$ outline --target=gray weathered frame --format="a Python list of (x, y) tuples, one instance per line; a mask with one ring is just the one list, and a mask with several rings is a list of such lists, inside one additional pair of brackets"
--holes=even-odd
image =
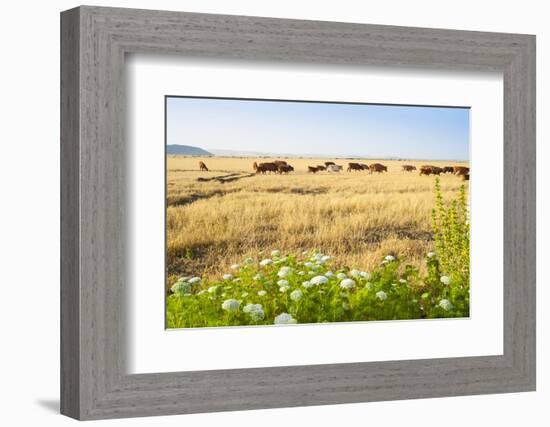
[[(79, 419), (95, 419), (313, 405), (535, 390), (535, 36), (525, 35), (262, 18), (83, 6), (61, 13), (61, 413)], [(124, 300), (126, 269), (125, 183), (124, 94), (124, 54), (138, 52), (178, 54), (197, 57), (253, 59), (348, 65), (369, 65), (413, 66), (455, 70), (490, 70), (504, 73), (504, 295), (504, 355), (497, 356), (436, 359), (128, 375), (125, 371), (125, 347)]]

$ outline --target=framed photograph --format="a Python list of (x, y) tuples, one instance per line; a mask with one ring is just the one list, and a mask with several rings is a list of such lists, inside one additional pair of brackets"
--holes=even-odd
[[(442, 318), (470, 318), (470, 260), (469, 157), (470, 109), (465, 107), (390, 105), (329, 102), (166, 96), (166, 263), (167, 279), (166, 328), (248, 326)], [(177, 144), (192, 140), (196, 146)]]
[(61, 256), (61, 412), (81, 420), (345, 403), (535, 390), (535, 36), (477, 32), (82, 6), (61, 13)]

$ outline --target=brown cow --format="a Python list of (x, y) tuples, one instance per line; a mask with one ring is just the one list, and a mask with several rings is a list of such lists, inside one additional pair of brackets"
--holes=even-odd
[(199, 167), (201, 171), (207, 171), (209, 170), (204, 162), (200, 161), (199, 162)]
[(316, 173), (320, 170), (318, 169), (320, 168), (312, 166), (308, 166), (308, 173)]
[(463, 175), (469, 174), (470, 169), (469, 168), (469, 167), (460, 166), (456, 166), (452, 169), (454, 170), (454, 174), (458, 176)]
[(429, 165), (423, 165), (420, 167), (420, 171), (419, 175), (428, 175), (428, 176), (432, 174), (432, 169), (433, 167)]
[(402, 167), (402, 171), (409, 172), (411, 172), (417, 169), (415, 166), (411, 165), (403, 165)]
[(326, 170), (326, 166), (322, 165), (317, 165), (316, 167), (318, 171), (324, 171)]
[(349, 165), (348, 166), (347, 171), (350, 172), (354, 170), (359, 171), (363, 170), (363, 169), (359, 163), (355, 163), (351, 162), (347, 164)]
[(335, 162), (330, 161), (326, 161), (325, 163), (324, 161), (325, 167), (327, 167), (331, 165), (335, 165)]
[(360, 164), (362, 170), (369, 170), (369, 166), (366, 164)]
[(272, 162), (278, 166), (281, 165), (287, 165), (287, 162), (285, 161), (280, 160), (276, 160)]
[(276, 172), (278, 171), (278, 167), (275, 163), (271, 162), (263, 163), (257, 164), (259, 163), (254, 162), (253, 166), (256, 173), (260, 173), (264, 174), (267, 172)]
[(463, 181), (469, 181), (470, 179), (470, 175), (471, 174), (468, 173), (460, 175)]
[(420, 175), (439, 175), (443, 172), (443, 168), (431, 165), (424, 165), (420, 167)]
[(454, 171), (454, 167), (450, 166), (446, 166), (444, 167), (443, 168), (443, 173), (453, 173)]
[(369, 165), (369, 168), (371, 175), (373, 171), (378, 173), (387, 172), (387, 166), (384, 165), (379, 163), (376, 163)]
[(285, 164), (279, 164), (277, 170), (279, 174), (286, 173), (290, 173), (288, 172), (294, 171), (294, 169), (291, 165)]
[(432, 166), (432, 174), (437, 175), (441, 175), (439, 174), (443, 173), (443, 168), (435, 166)]

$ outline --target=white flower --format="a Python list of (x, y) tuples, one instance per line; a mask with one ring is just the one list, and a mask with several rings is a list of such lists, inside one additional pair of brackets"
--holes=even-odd
[(405, 284), (403, 283), (407, 283), (407, 280), (403, 279), (399, 279), (399, 282)]
[(235, 278), (234, 277), (233, 282), (239, 282), (242, 280), (239, 278)]
[(287, 292), (290, 288), (290, 286), (286, 285), (284, 285), (279, 288), (279, 290), (282, 294), (283, 293)]
[(313, 265), (313, 263), (308, 261), (309, 262), (305, 262), (304, 265), (305, 266), (309, 268), (311, 268)]
[(238, 311), (240, 304), (240, 302), (234, 299), (229, 299), (225, 301), (224, 301), (221, 306), (223, 310), (230, 312), (234, 312)]
[(445, 285), (449, 285), (451, 281), (450, 277), (446, 276), (441, 276), (440, 279), (441, 283), (443, 283)]
[(386, 261), (390, 262), (395, 260), (395, 257), (392, 255), (387, 255), (385, 258)]
[(264, 277), (260, 274), (256, 274), (253, 278), (253, 280), (258, 281), (262, 279)]
[(289, 273), (287, 272), (289, 271), (280, 271), (277, 273), (278, 277), (282, 278), (287, 277)]
[(330, 256), (326, 255), (325, 255), (321, 257), (320, 262), (323, 263), (328, 262), (331, 258)]
[(303, 294), (302, 291), (301, 291), (297, 289), (290, 293), (290, 298), (294, 301), (298, 301), (302, 298)]
[(240, 267), (240, 265), (238, 264), (234, 264), (229, 267), (234, 270), (238, 270)]
[(271, 264), (274, 262), (271, 259), (267, 258), (268, 259), (263, 259), (260, 263), (261, 266), (266, 266)]
[(242, 298), (245, 298), (249, 295), (248, 292), (243, 292), (241, 295)]
[(435, 252), (428, 252), (427, 255), (428, 258), (431, 258), (435, 256), (436, 255)]
[(259, 321), (264, 319), (265, 314), (262, 308), (258, 310), (252, 311), (253, 312), (249, 313), (250, 316), (253, 321)]
[(342, 280), (348, 277), (347, 276), (345, 273), (341, 272), (337, 274), (336, 277), (341, 280)]
[(399, 286), (395, 283), (392, 283), (391, 286), (395, 288), (395, 287)]
[(258, 321), (263, 319), (265, 314), (263, 308), (261, 304), (248, 304), (243, 308), (243, 312), (250, 315), (250, 316), (254, 321)]
[(351, 270), (349, 274), (351, 275), (349, 276), (356, 277), (360, 277), (361, 272), (358, 270), (354, 269), (352, 270)]
[(318, 253), (314, 255), (311, 258), (312, 261), (314, 261), (318, 262), (322, 260), (323, 256), (322, 254)]
[(201, 278), (199, 277), (193, 277), (187, 281), (189, 282), (187, 283), (194, 284), (201, 282)]
[(352, 279), (346, 278), (340, 282), (340, 288), (345, 289), (353, 289), (355, 286), (355, 281)]
[(177, 280), (180, 281), (187, 281), (191, 278), (187, 276), (182, 276)]
[(281, 314), (275, 317), (274, 320), (274, 324), (278, 325), (285, 324), (296, 324), (297, 320), (293, 318), (290, 314), (286, 313), (281, 313)]
[(230, 274), (225, 274), (222, 276), (223, 280), (230, 280), (234, 277)]
[(328, 283), (328, 278), (324, 276), (314, 276), (310, 281), (311, 284), (316, 285), (320, 285)]
[(198, 295), (202, 295), (206, 293), (207, 291), (203, 289), (204, 290), (200, 290), (197, 294)]
[(286, 280), (282, 279), (278, 281), (277, 280), (277, 285), (282, 286), (288, 286), (289, 284), (290, 283)]
[(279, 257), (280, 255), (280, 251), (278, 250), (274, 250), (271, 252), (271, 256), (274, 257)]
[(261, 290), (257, 292), (258, 296), (264, 296), (268, 293), (264, 290)]
[(173, 286), (172, 284), (171, 291), (175, 294), (181, 295), (184, 294), (189, 293), (191, 290), (191, 286), (188, 282), (178, 280)]
[(218, 289), (218, 286), (212, 286), (208, 288), (208, 292), (211, 294), (216, 293)]
[(446, 299), (442, 299), (439, 303), (439, 307), (440, 307), (446, 311), (452, 310), (453, 306), (450, 301)]
[(297, 274), (301, 276), (305, 275), (305, 272), (303, 271), (299, 271)]
[(376, 293), (376, 297), (379, 299), (383, 301), (387, 299), (387, 295), (384, 291), (380, 291)]
[(309, 281), (304, 281), (303, 283), (302, 281), (302, 286), (306, 288), (306, 289), (314, 286), (314, 284), (313, 284)]
[(371, 273), (363, 271), (361, 271), (360, 274), (361, 277), (367, 280), (370, 280), (371, 276), (372, 276)]
[(250, 257), (247, 257), (244, 261), (245, 264), (249, 264), (249, 265), (254, 263), (254, 259)]
[(334, 276), (334, 273), (331, 271), (327, 271), (324, 275), (329, 278)]

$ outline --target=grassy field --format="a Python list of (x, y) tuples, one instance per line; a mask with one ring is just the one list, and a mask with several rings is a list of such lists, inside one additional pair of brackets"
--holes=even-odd
[[(168, 287), (178, 275), (199, 276), (207, 280), (217, 280), (230, 270), (230, 266), (248, 257), (256, 259), (264, 253), (268, 255), (274, 249), (293, 254), (314, 250), (330, 255), (332, 264), (341, 267), (357, 268), (369, 271), (376, 267), (384, 256), (393, 255), (423, 272), (427, 268), (424, 262), (426, 254), (434, 249), (431, 214), (435, 204), (433, 176), (419, 176), (418, 171), (410, 173), (400, 171), (403, 164), (421, 165), (430, 164), (439, 166), (468, 165), (467, 163), (427, 161), (377, 161), (388, 166), (388, 173), (349, 172), (308, 174), (306, 167), (320, 164), (329, 159), (284, 159), (294, 166), (295, 172), (285, 175), (256, 175), (251, 167), (254, 161), (270, 161), (271, 159), (169, 156), (167, 160), (167, 253)], [(442, 194), (444, 199), (457, 197), (462, 182), (460, 178), (449, 174), (440, 176)], [(209, 172), (199, 172), (198, 161), (206, 162)], [(355, 160), (351, 161), (370, 164), (378, 160)], [(340, 159), (335, 162), (346, 167), (348, 160)]]

